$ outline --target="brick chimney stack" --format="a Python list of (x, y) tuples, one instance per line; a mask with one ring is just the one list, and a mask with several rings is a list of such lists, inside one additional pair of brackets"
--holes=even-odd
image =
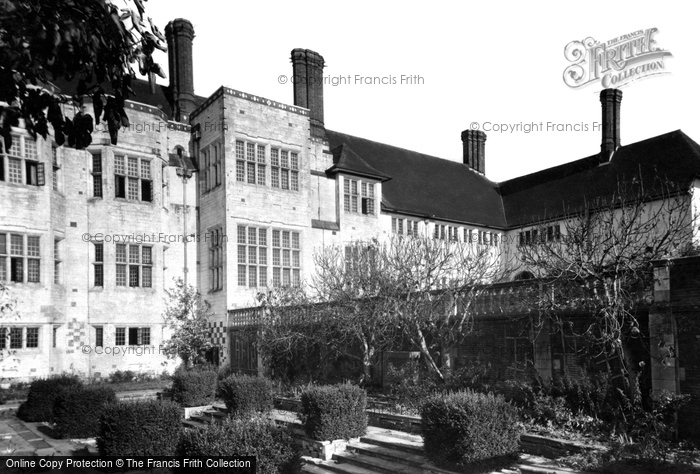
[(606, 89), (600, 92), (600, 98), (602, 109), (602, 134), (601, 153), (603, 161), (608, 161), (610, 157), (620, 146), (620, 111), (622, 96), (622, 92), (618, 89)]
[(193, 80), (193, 63), (192, 44), (195, 36), (192, 23), (186, 19), (178, 18), (168, 23), (165, 32), (168, 48), (170, 91), (172, 99), (173, 118), (177, 121), (189, 122), (189, 117), (196, 107)]
[(485, 146), (486, 136), (485, 132), (478, 130), (466, 130), (462, 132), (461, 136), (463, 144), (463, 162), (479, 173), (483, 175), (485, 174)]
[(314, 51), (297, 48), (291, 51), (291, 58), (293, 65), (294, 105), (310, 109), (311, 135), (322, 139), (325, 135), (323, 95), (323, 69), (325, 65), (323, 57)]

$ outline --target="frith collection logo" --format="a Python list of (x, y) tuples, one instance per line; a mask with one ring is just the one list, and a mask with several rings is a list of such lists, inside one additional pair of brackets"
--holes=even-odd
[(672, 57), (671, 53), (658, 47), (654, 38), (657, 28), (650, 28), (645, 30), (640, 30), (614, 38), (606, 42), (601, 42), (589, 37), (581, 41), (573, 41), (566, 45), (564, 53), (567, 60), (572, 63), (565, 69), (563, 77), (565, 83), (572, 88), (579, 88), (600, 81), (603, 88), (613, 87), (618, 88), (635, 80), (655, 75), (667, 73), (664, 62), (664, 57)]

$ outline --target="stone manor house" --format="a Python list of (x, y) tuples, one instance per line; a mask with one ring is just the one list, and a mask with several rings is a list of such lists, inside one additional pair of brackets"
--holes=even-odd
[[(91, 147), (81, 151), (57, 146), (52, 140), (32, 139), (21, 127), (14, 130), (13, 148), (3, 151), (0, 161), (0, 278), (18, 304), (19, 320), (2, 329), (1, 348), (17, 351), (1, 363), (0, 379), (24, 379), (64, 372), (103, 377), (118, 369), (160, 373), (177, 365), (160, 354), (159, 345), (170, 336), (162, 318), (168, 293), (176, 277), (196, 286), (212, 307), (211, 335), (218, 348), (210, 356), (218, 363), (230, 361), (233, 352), (229, 329), (243, 308), (254, 306), (256, 293), (267, 286), (298, 285), (312, 273), (315, 248), (395, 235), (421, 235), (488, 246), (525, 244), (539, 235), (558, 236), (563, 202), (574, 206), (597, 196), (611, 195), (622, 178), (665, 176), (697, 201), (700, 189), (700, 146), (679, 130), (624, 146), (620, 142), (621, 91), (607, 90), (601, 93), (603, 132), (600, 152), (562, 165), (496, 184), (485, 177), (485, 133), (468, 130), (462, 133), (463, 161), (451, 161), (333, 131), (324, 123), (323, 56), (307, 49), (292, 50), (294, 104), (285, 104), (223, 86), (205, 98), (194, 93), (192, 45), (195, 30), (189, 21), (177, 18), (166, 26), (169, 55), (169, 84), (151, 91), (146, 81), (134, 81), (135, 94), (128, 103), (130, 126), (120, 132), (118, 145), (112, 147), (105, 124), (97, 126)], [(538, 370), (547, 375), (561, 365), (554, 358), (538, 361)], [(53, 84), (60, 93), (72, 94), (71, 84)]]

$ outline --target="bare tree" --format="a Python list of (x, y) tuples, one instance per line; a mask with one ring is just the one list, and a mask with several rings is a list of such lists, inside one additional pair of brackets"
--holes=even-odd
[(631, 345), (642, 336), (636, 311), (647, 302), (654, 284), (651, 261), (675, 255), (687, 248), (692, 241), (692, 212), (690, 195), (660, 178), (649, 188), (643, 187), (641, 179), (635, 179), (629, 184), (618, 184), (617, 191), (610, 196), (587, 201), (580, 208), (567, 211), (568, 216), (550, 227), (550, 232), (529, 230), (529, 239), (522, 241), (518, 249), (523, 265), (538, 278), (547, 282), (546, 291), (541, 292), (541, 309), (560, 326), (564, 324), (562, 314), (574, 308), (591, 314), (592, 319), (585, 332), (605, 357), (619, 360), (619, 369), (628, 390), (632, 390), (639, 364), (634, 358)]
[[(506, 278), (513, 269), (503, 241), (498, 241), (497, 236), (474, 233), (475, 237), (466, 242), (438, 240), (425, 237), (395, 238), (382, 247), (381, 258), (386, 261), (383, 265), (384, 282), (381, 289), (381, 295), (385, 302), (386, 310), (397, 323), (405, 335), (422, 354), (428, 367), (442, 381), (452, 368), (451, 352), (453, 348), (464, 340), (474, 329), (473, 305), (477, 297), (491, 285)], [(435, 355), (440, 357), (440, 365)]]

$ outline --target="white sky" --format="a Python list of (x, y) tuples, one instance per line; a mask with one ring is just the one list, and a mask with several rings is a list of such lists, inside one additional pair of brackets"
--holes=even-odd
[[(599, 83), (579, 89), (568, 88), (561, 78), (568, 64), (563, 49), (570, 42), (590, 37), (603, 42), (639, 30), (657, 27), (656, 44), (674, 55), (664, 61), (668, 74), (637, 81), (623, 87), (621, 138), (624, 145), (678, 129), (700, 142), (700, 122), (695, 115), (700, 108), (700, 42), (697, 32), (697, 12), (693, 2), (530, 2), (360, 1), (349, 2), (279, 1), (149, 0), (144, 6), (162, 31), (169, 20), (181, 17), (193, 22), (196, 37), (194, 41), (195, 92), (206, 97), (222, 85), (286, 103), (293, 104), (293, 85), (278, 83), (279, 75), (291, 76), (290, 51), (295, 48), (314, 49), (326, 59), (325, 76), (387, 76), (422, 75), (422, 85), (325, 85), (324, 90), (326, 128), (458, 161), (462, 159), (461, 133), (473, 122), (587, 124), (589, 132), (487, 132), (486, 176), (497, 182), (588, 156), (600, 151), (600, 130), (592, 130), (592, 124), (600, 121)], [(156, 58), (167, 73), (167, 57), (164, 53)]]

